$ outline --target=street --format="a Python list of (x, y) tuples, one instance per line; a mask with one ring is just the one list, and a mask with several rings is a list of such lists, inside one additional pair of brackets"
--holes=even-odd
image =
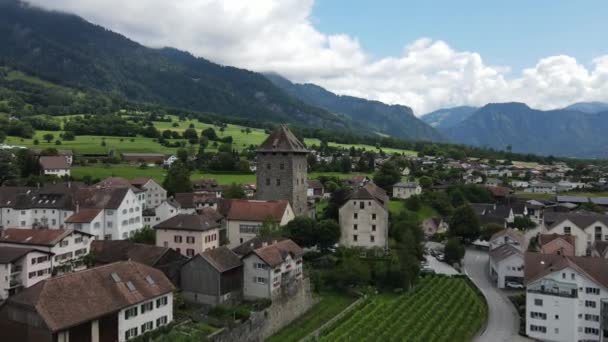
[(489, 259), (487, 252), (468, 248), (465, 255), (464, 262), (464, 271), (483, 293), (487, 300), (488, 304), (488, 322), (485, 331), (477, 337), (475, 341), (484, 342), (493, 342), (502, 341), (506, 342), (515, 341), (532, 341), (518, 334), (519, 326), (519, 316), (516, 310), (505, 294), (495, 287), (490, 281), (487, 270)]

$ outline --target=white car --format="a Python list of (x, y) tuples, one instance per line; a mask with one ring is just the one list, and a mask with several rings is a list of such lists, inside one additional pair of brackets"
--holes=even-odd
[(520, 283), (514, 282), (506, 282), (506, 287), (513, 289), (524, 289), (524, 285)]

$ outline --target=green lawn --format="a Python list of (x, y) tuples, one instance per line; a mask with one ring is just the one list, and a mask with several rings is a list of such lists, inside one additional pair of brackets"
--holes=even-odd
[[(427, 205), (423, 204), (420, 209), (416, 213), (421, 222), (422, 221), (430, 217), (436, 216), (438, 215), (435, 209)], [(396, 215), (403, 211), (407, 210), (404, 205), (404, 202), (401, 200), (393, 200), (395, 199), (389, 201), (389, 211), (394, 215)]]
[(463, 278), (450, 278), (443, 276), (423, 277), (414, 290), (400, 295), (392, 294), (383, 294), (372, 296), (356, 309), (330, 325), (320, 337), (319, 341), (451, 341), (470, 341), (478, 332), (487, 318), (487, 308), (482, 298)]
[(354, 302), (355, 298), (340, 294), (326, 293), (321, 296), (321, 301), (305, 314), (277, 333), (265, 341), (270, 342), (296, 342), (314, 331), (335, 316), (341, 312), (352, 303)]
[(190, 323), (177, 326), (167, 333), (159, 336), (153, 340), (156, 342), (170, 342), (174, 341), (191, 342), (195, 342), (202, 341), (206, 340), (206, 336), (218, 330), (219, 329), (209, 325), (202, 322), (190, 322)]

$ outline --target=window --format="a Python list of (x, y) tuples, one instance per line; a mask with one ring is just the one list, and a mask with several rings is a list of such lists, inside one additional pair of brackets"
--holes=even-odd
[(243, 225), (239, 225), (239, 230), (241, 234), (258, 234), (260, 227), (259, 225), (253, 225), (241, 224)]
[(189, 236), (187, 238), (187, 243), (192, 244), (196, 243), (195, 242), (195, 237)]
[(375, 233), (376, 229), (376, 225), (372, 225), (372, 231), (374, 231)]
[(361, 201), (360, 204), (360, 209), (364, 209), (365, 207), (365, 205), (363, 201)]
[(112, 228), (113, 226), (113, 222), (107, 222), (107, 226), (108, 228)]
[(32, 272), (28, 273), (28, 278), (30, 279), (36, 276), (36, 272)]
[(194, 256), (194, 249), (187, 249), (186, 252), (187, 256), (191, 257)]
[(276, 180), (276, 186), (280, 186), (280, 180), (278, 177)]
[(156, 326), (159, 327), (164, 325), (167, 324), (167, 316), (163, 316), (159, 318), (156, 321)]
[(166, 241), (164, 241), (163, 244), (164, 247), (168, 247), (168, 242)]
[(358, 213), (354, 213), (354, 219), (358, 219)]
[(152, 300), (141, 305), (141, 313), (144, 314), (145, 312), (153, 310), (153, 304)]
[(175, 236), (174, 237), (174, 242), (177, 243), (181, 243), (182, 241), (182, 236), (177, 235)]
[(126, 310), (125, 313), (125, 320), (127, 320), (132, 317), (136, 317), (138, 314), (138, 309), (137, 307), (133, 307), (131, 308)]
[(547, 317), (546, 313), (536, 312), (530, 312), (530, 317), (534, 319), (546, 320), (547, 318)]
[(81, 237), (76, 237), (74, 242), (77, 243), (81, 243), (83, 240), (83, 238)]
[(357, 242), (358, 240), (358, 236), (357, 235), (353, 235), (353, 241)]
[(375, 236), (371, 235), (370, 238), (370, 242), (373, 242), (371, 243), (375, 242)]
[(372, 214), (372, 220), (376, 220), (377, 215), (376, 214)]
[(253, 265), (255, 270), (256, 269), (262, 269), (267, 270), (268, 268), (268, 266), (266, 264), (262, 263), (255, 263)]
[(112, 240), (112, 234), (106, 234), (104, 237), (105, 240)]
[(599, 322), (599, 315), (587, 314), (585, 314), (584, 317), (584, 319), (588, 321)]
[(585, 334), (598, 335), (599, 335), (599, 329), (596, 328), (586, 327), (584, 329)]
[(267, 163), (267, 169), (270, 170), (271, 168), (271, 164), (269, 163)]
[(358, 229), (358, 225), (356, 224), (353, 225), (353, 230), (357, 230)]
[(137, 336), (138, 334), (138, 328), (136, 327), (129, 329), (125, 331), (125, 339), (128, 340), (132, 338)]
[(260, 284), (265, 284), (267, 283), (267, 279), (263, 277), (256, 277), (258, 276), (254, 277), (254, 282)]
[(585, 301), (585, 307), (596, 308), (596, 302), (594, 301), (587, 301), (589, 300)]
[(125, 209), (127, 208), (123, 209), (122, 213), (125, 214), (127, 214), (127, 209)]
[(156, 301), (156, 307), (158, 308), (162, 306), (167, 305), (168, 301), (168, 299), (165, 295), (164, 297), (158, 298)]
[(284, 170), (285, 166), (284, 168), (284, 163), (280, 163), (279, 167), (280, 165), (280, 170)]
[(31, 260), (31, 264), (33, 265), (37, 263), (37, 259), (36, 258), (32, 258)]
[(564, 235), (571, 235), (571, 227), (564, 227)]
[(543, 306), (543, 300), (541, 299), (534, 299), (534, 305), (537, 306)]
[(113, 215), (113, 211), (112, 210), (108, 210), (106, 211), (108, 216), (112, 216)]
[(266, 186), (270, 186), (270, 178), (266, 178)]
[(544, 326), (532, 325), (531, 323), (530, 328), (530, 329), (533, 333), (534, 332), (546, 333), (546, 327)]
[(585, 292), (587, 293), (585, 294), (590, 294), (599, 295), (600, 293), (600, 289), (598, 288), (586, 287)]

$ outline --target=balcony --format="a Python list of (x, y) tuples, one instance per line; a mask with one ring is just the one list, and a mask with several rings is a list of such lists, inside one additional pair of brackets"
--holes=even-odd
[(22, 266), (16, 266), (12, 267), (11, 271), (11, 275), (15, 275), (21, 273), (22, 271)]
[(527, 292), (569, 298), (578, 298), (578, 290), (576, 284), (566, 283), (548, 279), (527, 287)]
[(11, 279), (9, 283), (9, 288), (12, 288), (21, 287), (22, 285), (21, 281), (18, 279)]

